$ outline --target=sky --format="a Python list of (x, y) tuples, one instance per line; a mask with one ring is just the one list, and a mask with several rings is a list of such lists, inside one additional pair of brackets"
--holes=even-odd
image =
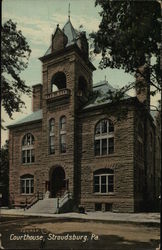
[[(42, 83), (41, 67), (42, 67), (40, 60), (38, 58), (44, 55), (50, 44), (51, 36), (55, 30), (58, 23), (61, 29), (68, 19), (68, 8), (70, 2), (70, 18), (74, 28), (79, 30), (80, 24), (84, 27), (81, 29), (86, 31), (87, 35), (93, 31), (97, 31), (101, 18), (99, 14), (100, 8), (95, 6), (95, 0), (4, 0), (2, 3), (2, 23), (10, 19), (17, 23), (17, 29), (21, 30), (23, 35), (25, 36), (32, 51), (29, 61), (29, 64), (27, 69), (21, 73), (21, 78), (25, 81), (27, 85), (31, 86), (38, 83)], [(97, 69), (93, 74), (93, 82), (94, 84), (106, 78), (109, 83), (115, 87), (120, 87), (134, 80), (134, 77), (126, 73), (122, 70), (114, 69), (109, 69), (101, 70), (97, 68), (100, 60), (100, 56), (97, 56), (92, 62)], [(6, 122), (2, 125), (6, 126), (16, 120), (22, 118), (31, 112), (31, 98), (24, 96), (22, 97), (26, 104), (26, 109), (23, 109), (21, 113), (15, 113), (12, 121), (2, 109), (2, 118)], [(8, 137), (8, 131), (2, 131), (2, 145)]]

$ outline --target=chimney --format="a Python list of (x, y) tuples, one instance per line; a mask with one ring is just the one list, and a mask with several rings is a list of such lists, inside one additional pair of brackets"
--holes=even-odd
[(37, 111), (42, 108), (42, 86), (43, 88), (42, 84), (37, 84), (32, 86), (33, 90), (33, 95), (32, 104), (32, 108), (33, 112)]
[(146, 105), (146, 107), (149, 111), (150, 107), (150, 79), (149, 68), (144, 66), (142, 66), (138, 68), (136, 75), (136, 85), (135, 87), (136, 91), (136, 95), (139, 101), (140, 102)]

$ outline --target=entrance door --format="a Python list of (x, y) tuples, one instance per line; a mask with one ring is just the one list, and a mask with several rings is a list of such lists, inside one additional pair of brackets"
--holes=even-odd
[(65, 174), (64, 169), (61, 167), (56, 167), (53, 171), (51, 179), (51, 197), (61, 197), (64, 193), (66, 189)]

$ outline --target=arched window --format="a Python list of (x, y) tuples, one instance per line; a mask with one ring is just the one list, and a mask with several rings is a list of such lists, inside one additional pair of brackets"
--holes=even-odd
[(87, 94), (87, 82), (83, 76), (80, 76), (78, 80), (78, 91), (77, 95), (80, 97), (86, 96)]
[[(154, 158), (153, 148), (154, 150), (154, 139), (153, 134), (150, 130), (150, 136), (149, 134), (150, 138), (150, 164), (154, 165), (153, 164)], [(153, 178), (153, 177), (152, 176), (152, 178)], [(153, 183), (153, 182), (152, 181), (152, 183)]]
[(34, 136), (30, 133), (26, 134), (23, 138), (22, 143), (22, 163), (31, 163), (35, 161), (34, 150)]
[(53, 118), (49, 120), (49, 152), (50, 154), (54, 154), (55, 152), (54, 142), (55, 136), (55, 128), (54, 130), (55, 125), (55, 121)]
[(51, 92), (53, 92), (57, 91), (61, 89), (65, 89), (66, 87), (66, 77), (65, 73), (61, 72), (57, 72), (52, 78), (51, 83)]
[(160, 138), (158, 135), (157, 142), (157, 152), (158, 158), (157, 158), (160, 162), (161, 156), (161, 143)]
[(60, 151), (61, 153), (65, 153), (66, 151), (66, 117), (64, 116), (63, 115), (60, 119)]
[(138, 133), (137, 138), (137, 152), (140, 157), (144, 157), (143, 156), (144, 151), (143, 146), (144, 132), (143, 127), (140, 121), (138, 124), (137, 130), (138, 129), (137, 135)]
[(34, 176), (29, 174), (27, 174), (20, 177), (20, 190), (21, 194), (30, 194), (34, 193)]
[(144, 133), (144, 132), (142, 124), (139, 122), (138, 125), (138, 136), (140, 136), (143, 141)]
[(95, 128), (95, 155), (98, 156), (102, 155), (106, 155), (114, 153), (114, 126), (112, 122), (110, 120), (104, 119), (97, 123), (96, 127)]
[(114, 191), (114, 171), (111, 169), (101, 169), (94, 172), (94, 193), (103, 193), (101, 194), (113, 193)]
[(152, 151), (153, 147), (153, 136), (151, 131), (150, 133), (150, 151)]

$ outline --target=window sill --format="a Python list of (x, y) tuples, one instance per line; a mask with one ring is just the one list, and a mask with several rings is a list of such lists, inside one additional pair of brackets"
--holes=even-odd
[(26, 196), (33, 196), (35, 194), (33, 193), (29, 194), (21, 194), (19, 195)]
[(64, 155), (62, 156), (67, 155), (67, 152), (63, 153), (59, 152), (60, 153), (50, 154), (47, 155), (52, 157), (53, 156), (59, 156), (62, 155), (60, 156)]
[(93, 195), (98, 196), (114, 196), (116, 194), (114, 193), (93, 193)]
[(22, 163), (22, 167), (23, 166), (35, 165), (36, 163), (37, 162), (33, 162), (31, 163)]
[(118, 155), (116, 154), (113, 153), (113, 154), (104, 155), (94, 156), (96, 159), (101, 158), (106, 158), (109, 157), (107, 158), (112, 157), (116, 157)]

